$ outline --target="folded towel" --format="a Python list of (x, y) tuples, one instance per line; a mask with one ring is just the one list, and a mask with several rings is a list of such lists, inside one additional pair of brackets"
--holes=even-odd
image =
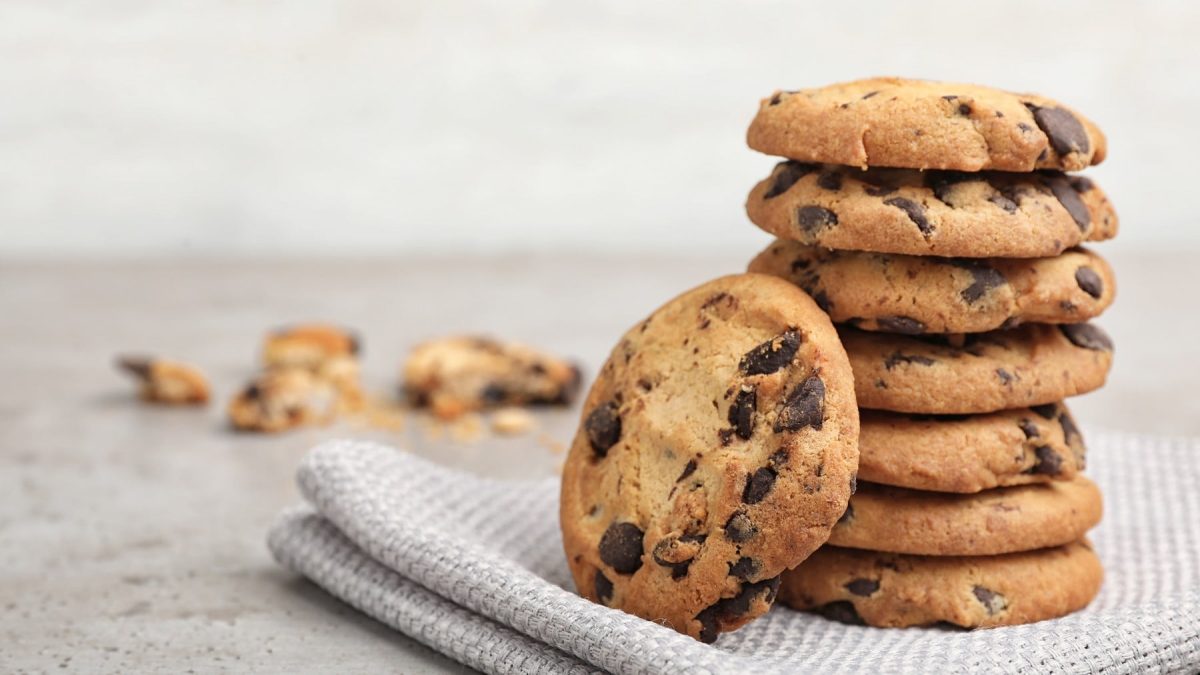
[(739, 631), (722, 635), (714, 645), (702, 644), (662, 626), (587, 601), (574, 594), (557, 530), (557, 480), (513, 482), (484, 479), (438, 466), (396, 449), (367, 442), (337, 441), (316, 447), (299, 467), (298, 482), (308, 504), (283, 513), (271, 530), (268, 544), (279, 562), (378, 620), (471, 667), (491, 673), (856, 672), (1042, 672), (1095, 673), (1199, 672), (1200, 664), (1200, 441), (1098, 433), (1090, 435), (1089, 472), (1104, 490), (1107, 515), (1091, 537), (1107, 571), (1101, 595), (1086, 610), (1060, 619), (1023, 626), (970, 631), (940, 629), (881, 629), (846, 625), (779, 607)]

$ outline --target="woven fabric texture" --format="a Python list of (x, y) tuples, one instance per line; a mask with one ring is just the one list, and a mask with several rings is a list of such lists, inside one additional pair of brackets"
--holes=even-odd
[(1098, 673), (1200, 672), (1200, 477), (1200, 441), (1093, 432), (1089, 437), (1089, 472), (1105, 492), (1105, 519), (1090, 536), (1107, 570), (1102, 594), (1084, 611), (1058, 620), (992, 630), (886, 629), (850, 626), (780, 607), (741, 630), (723, 636), (713, 645), (704, 645), (664, 627), (581, 599), (574, 594), (557, 527), (557, 481), (496, 482), (444, 468), (395, 449), (372, 443), (337, 440), (314, 448), (299, 468), (298, 482), (308, 504), (282, 513), (267, 540), (278, 561), (376, 619), (473, 668), (492, 673), (759, 673), (824, 672), (924, 673), (1031, 672)]

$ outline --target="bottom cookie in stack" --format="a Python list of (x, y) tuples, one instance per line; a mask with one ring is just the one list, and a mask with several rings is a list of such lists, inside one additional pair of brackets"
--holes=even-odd
[(1098, 591), (1103, 572), (1084, 535), (1101, 519), (1102, 499), (1097, 486), (1081, 474), (1086, 449), (1065, 405), (1060, 403), (979, 415), (913, 415), (863, 410), (860, 446), (860, 486), (824, 548), (782, 578), (779, 602), (797, 609), (819, 611), (833, 619), (882, 627), (914, 626), (945, 622), (964, 627), (1011, 625), (1053, 618), (1085, 607)]

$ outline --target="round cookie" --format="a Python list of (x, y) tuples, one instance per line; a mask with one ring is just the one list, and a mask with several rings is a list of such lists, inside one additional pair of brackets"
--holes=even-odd
[(1105, 259), (1086, 249), (1071, 250), (1052, 258), (967, 260), (831, 250), (778, 239), (752, 260), (747, 271), (775, 275), (795, 283), (812, 295), (835, 322), (846, 322), (867, 330), (910, 334), (933, 333), (976, 333), (1028, 323), (1075, 323), (1094, 318), (1111, 305), (1115, 295), (1115, 279)]
[(1028, 324), (1012, 329), (985, 333), (911, 336), (870, 332), (844, 326), (839, 329), (854, 372), (857, 398), (863, 408), (930, 414), (982, 413), (1045, 404), (1102, 387), (1112, 362), (1113, 346), (1107, 334), (1090, 323), (1056, 325)]
[(1118, 218), (1104, 193), (1087, 178), (1052, 172), (1021, 174), (990, 172), (972, 174), (957, 172), (874, 168), (867, 170), (790, 161), (777, 164), (770, 176), (757, 184), (747, 197), (746, 210), (751, 221), (764, 230), (779, 237), (836, 249), (947, 257), (1048, 257), (1085, 241), (1109, 240), (1118, 233)]
[(826, 540), (850, 498), (857, 463), (858, 415), (849, 365), (832, 324), (807, 295), (790, 283), (765, 275), (736, 275), (713, 280), (670, 301), (622, 337), (600, 372), (583, 407), (581, 423), (564, 467), (560, 507), (564, 546), (577, 589), (588, 599), (661, 623), (708, 643), (766, 612), (775, 599), (779, 574), (799, 563)]
[(1065, 405), (1061, 403), (978, 415), (914, 415), (871, 410), (861, 410), (859, 479), (867, 482), (936, 492), (973, 493), (997, 487), (1073, 479), (1085, 466), (1086, 449), (1081, 435)]
[(779, 593), (781, 603), (798, 610), (816, 610), (835, 620), (881, 627), (921, 626), (944, 622), (967, 628), (1024, 624), (1059, 617), (1086, 607), (1099, 591), (1104, 576), (1101, 563), (1086, 540), (1052, 548), (994, 556), (920, 556), (883, 553), (825, 546), (796, 568), (784, 574)]
[(950, 169), (973, 172), (989, 169), (1024, 173), (1038, 169), (1079, 170), (1102, 161), (1106, 153), (1106, 138), (1092, 122), (1054, 100), (1033, 94), (1019, 94), (976, 85), (895, 78), (873, 78), (796, 91), (778, 91), (761, 101), (759, 110), (748, 130), (748, 146), (763, 153), (805, 161), (863, 167), (897, 167), (917, 169)]
[(972, 494), (935, 493), (861, 483), (846, 512), (833, 531), (828, 543), (836, 546), (919, 555), (994, 555), (1061, 545), (1079, 539), (1100, 521), (1102, 510), (1101, 494), (1093, 482), (1079, 474), (1072, 480), (999, 488)]

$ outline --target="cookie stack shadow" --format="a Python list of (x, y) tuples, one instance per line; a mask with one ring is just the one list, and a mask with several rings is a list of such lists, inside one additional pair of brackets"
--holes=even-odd
[(1100, 188), (1075, 172), (1104, 159), (1105, 138), (1089, 120), (1053, 100), (980, 87), (876, 78), (808, 91), (778, 93), (764, 100), (747, 136), (751, 148), (786, 159), (752, 190), (746, 206), (752, 222), (778, 238), (751, 262), (748, 271), (786, 278), (807, 291), (836, 323), (851, 363), (862, 421), (858, 490), (825, 547), (783, 577), (778, 598), (794, 608), (817, 610), (842, 620), (884, 627), (948, 623), (966, 627), (1010, 625), (1061, 616), (1088, 605), (1104, 576), (1085, 534), (1101, 520), (1101, 493), (1085, 475), (1085, 443), (1063, 400), (1102, 387), (1112, 362), (1112, 342), (1102, 330), (1088, 322), (1112, 304), (1115, 288), (1112, 270), (1102, 257), (1080, 245), (1115, 237), (1118, 219)]

